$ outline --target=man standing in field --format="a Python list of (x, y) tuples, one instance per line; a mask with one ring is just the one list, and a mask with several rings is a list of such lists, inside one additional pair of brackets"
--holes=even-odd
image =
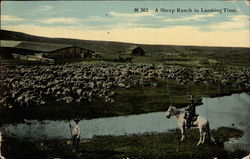
[(73, 137), (72, 138), (72, 143), (73, 147), (75, 150), (77, 152), (79, 148), (80, 138), (80, 134), (81, 132), (79, 124), (78, 124), (80, 120), (76, 119), (73, 121), (75, 121), (75, 125), (73, 129), (72, 128), (71, 124), (70, 126), (72, 130)]

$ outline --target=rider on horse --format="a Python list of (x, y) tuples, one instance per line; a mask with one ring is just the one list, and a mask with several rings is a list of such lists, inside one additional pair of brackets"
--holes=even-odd
[(196, 104), (194, 101), (194, 97), (191, 95), (189, 100), (191, 101), (191, 104), (189, 104), (187, 109), (184, 110), (188, 111), (188, 113), (186, 119), (186, 127), (187, 129), (191, 127), (192, 125), (192, 121), (193, 119), (196, 115), (196, 110), (195, 105), (196, 107), (195, 103)]

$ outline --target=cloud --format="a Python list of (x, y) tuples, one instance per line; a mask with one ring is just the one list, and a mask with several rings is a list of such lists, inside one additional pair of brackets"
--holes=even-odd
[(72, 18), (58, 17), (57, 17), (45, 19), (40, 19), (36, 21), (41, 23), (48, 24), (54, 24), (59, 23), (70, 24), (74, 24), (78, 23), (78, 24), (86, 22), (108, 22), (118, 20), (116, 19), (109, 18), (107, 17), (95, 16), (91, 16), (83, 19), (76, 18)]
[(13, 21), (11, 22), (17, 21), (21, 21), (26, 20), (24, 18), (16, 17), (17, 16), (6, 15), (2, 15), (1, 18), (2, 21)]
[(143, 23), (135, 23), (123, 22), (125, 23), (113, 24), (111, 26), (105, 27), (108, 29), (112, 29), (117, 28), (122, 29), (126, 30), (124, 29), (140, 28), (151, 28), (155, 26), (155, 24), (151, 24), (145, 23), (147, 24)]
[(250, 6), (250, 1), (248, 0), (244, 0), (247, 5)]
[(41, 6), (40, 5), (39, 11), (49, 11), (53, 9), (53, 6), (45, 5)]
[(111, 19), (107, 17), (95, 16), (91, 16), (89, 17), (88, 17), (84, 19), (81, 20), (81, 22), (105, 22), (110, 21), (115, 19)]
[(135, 13), (124, 13), (114, 12), (110, 12), (109, 15), (116, 17), (128, 17), (126, 18), (131, 17), (129, 18), (141, 17), (154, 16), (154, 12), (150, 11), (149, 12), (145, 12)]
[(135, 43), (148, 44), (158, 44), (181, 45), (187, 45), (210, 46), (218, 46), (241, 47), (250, 47), (249, 30), (247, 29), (237, 30), (230, 32), (222, 30), (205, 31), (201, 31), (198, 26), (177, 26), (165, 28), (145, 28), (141, 27), (133, 28), (127, 28), (115, 27), (111, 29), (95, 30), (86, 26), (76, 27), (65, 27), (60, 26), (56, 27), (48, 27), (33, 25), (19, 25), (15, 26), (4, 26), (1, 28), (9, 30), (18, 31), (40, 36), (53, 37), (72, 38), (77, 39), (93, 40), (116, 41)]
[(146, 20), (143, 18), (151, 17), (157, 19), (160, 17), (156, 15), (153, 11), (148, 11), (150, 12), (146, 12), (132, 13), (125, 13), (113, 12), (109, 12), (108, 16), (112, 18), (109, 19), (117, 22), (122, 20), (124, 23), (124, 21), (129, 22), (139, 22), (139, 21), (143, 23), (146, 23), (142, 21)]
[(229, 16), (230, 20), (225, 22), (221, 22), (221, 23), (208, 26), (209, 29), (214, 30), (219, 30), (230, 31), (238, 29), (238, 30), (241, 29), (248, 29), (248, 31), (250, 26), (249, 19), (250, 21), (250, 16), (244, 15), (236, 15), (234, 16)]
[(250, 20), (250, 16), (248, 15), (236, 15), (235, 16), (231, 16), (229, 17), (233, 20), (231, 21), (249, 21)]
[(62, 23), (67, 24), (74, 24), (79, 22), (80, 20), (76, 18), (72, 18), (58, 17), (59, 18), (54, 18), (42, 19), (38, 20), (38, 22), (48, 24)]
[(205, 18), (213, 17), (217, 14), (215, 13), (211, 13), (209, 14), (205, 14), (190, 16), (188, 16), (180, 18), (172, 18), (162, 20), (165, 22), (173, 22), (188, 21), (192, 20), (199, 21), (205, 21)]

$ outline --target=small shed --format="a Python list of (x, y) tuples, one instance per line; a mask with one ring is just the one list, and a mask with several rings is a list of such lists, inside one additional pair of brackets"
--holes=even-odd
[(126, 53), (136, 56), (144, 56), (145, 55), (145, 51), (140, 47), (138, 46), (132, 46), (129, 48), (128, 49), (126, 52)]

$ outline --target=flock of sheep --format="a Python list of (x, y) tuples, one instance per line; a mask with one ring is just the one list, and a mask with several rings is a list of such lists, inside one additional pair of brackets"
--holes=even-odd
[(160, 80), (175, 80), (180, 85), (184, 85), (188, 83), (194, 84), (207, 83), (219, 85), (229, 85), (233, 87), (245, 88), (250, 89), (250, 72), (249, 68), (237, 67), (218, 68), (214, 67), (201, 68), (195, 67), (188, 67), (169, 65), (122, 63), (98, 62), (83, 62), (79, 63), (62, 65), (42, 66), (17, 66), (13, 68), (1, 67), (0, 92), (0, 108), (5, 108), (38, 106), (46, 103), (49, 99), (69, 103), (76, 102), (80, 103), (86, 101), (90, 102), (94, 100), (103, 100), (103, 102), (114, 102), (117, 94), (114, 90), (121, 89), (130, 89), (134, 87), (159, 87), (157, 83)]

